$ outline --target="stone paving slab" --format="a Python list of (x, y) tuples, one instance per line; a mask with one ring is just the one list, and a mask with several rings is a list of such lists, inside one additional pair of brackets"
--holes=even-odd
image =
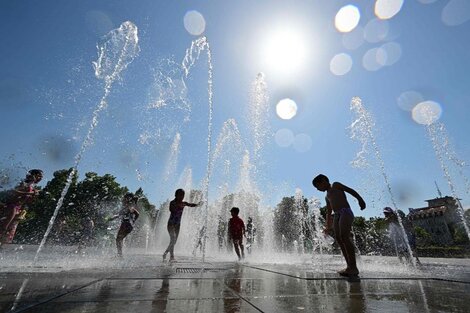
[(470, 305), (470, 283), (465, 280), (437, 280), (433, 271), (437, 268), (440, 273), (449, 273), (448, 278), (463, 276), (468, 272), (467, 263), (428, 263), (423, 270), (404, 270), (398, 273), (378, 272), (382, 265), (366, 268), (361, 275), (361, 280), (352, 282), (338, 276), (335, 272), (337, 263), (327, 265), (322, 268), (316, 268), (310, 264), (258, 264), (214, 261), (209, 263), (195, 262), (189, 259), (174, 263), (152, 265), (138, 256), (132, 256), (132, 262), (115, 262), (111, 266), (83, 268), (50, 272), (46, 271), (37, 272), (32, 268), (16, 269), (13, 273), (0, 272), (0, 312), (133, 312), (317, 312), (467, 312)]

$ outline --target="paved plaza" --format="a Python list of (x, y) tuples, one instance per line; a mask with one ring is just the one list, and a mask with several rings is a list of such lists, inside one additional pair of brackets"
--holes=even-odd
[(230, 262), (207, 258), (204, 263), (199, 259), (183, 257), (173, 264), (162, 264), (160, 255), (142, 254), (129, 255), (123, 261), (109, 257), (97, 258), (85, 262), (82, 257), (74, 256), (64, 257), (61, 262), (40, 263), (34, 266), (23, 263), (13, 264), (14, 258), (3, 257), (1, 261), (0, 284), (0, 312), (59, 312), (63, 313), (110, 312), (297, 312), (468, 312), (470, 305), (470, 263), (468, 259), (424, 259), (422, 267), (418, 270), (405, 268), (393, 258), (373, 257), (362, 257), (361, 264), (362, 272), (359, 280), (349, 280), (339, 277), (335, 272), (342, 265), (340, 256), (326, 256), (315, 262), (299, 258), (299, 264), (275, 263), (270, 255), (265, 257), (265, 262)]

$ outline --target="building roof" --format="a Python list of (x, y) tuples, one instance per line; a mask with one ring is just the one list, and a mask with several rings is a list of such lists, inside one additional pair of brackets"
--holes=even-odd
[(410, 210), (410, 216), (413, 218), (424, 218), (431, 217), (439, 215), (443, 215), (447, 210), (447, 207), (444, 205), (440, 206), (426, 207), (423, 208), (413, 209)]

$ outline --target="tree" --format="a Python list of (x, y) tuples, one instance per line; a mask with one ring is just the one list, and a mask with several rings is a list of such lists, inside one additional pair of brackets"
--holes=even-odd
[[(53, 177), (40, 192), (34, 201), (28, 206), (26, 218), (18, 227), (17, 233), (15, 237), (15, 242), (37, 244), (41, 241), (42, 237), (45, 232), (56, 207), (57, 203), (66, 184), (69, 174), (72, 169), (55, 171)], [(73, 176), (69, 190), (65, 198), (64, 197), (63, 208), (73, 201), (77, 186), (78, 173)]]
[(277, 242), (279, 247), (291, 250), (295, 240), (299, 245), (302, 241), (304, 244), (312, 240), (311, 226), (312, 222), (309, 217), (308, 210), (308, 202), (306, 198), (297, 199), (293, 196), (289, 197), (284, 197), (276, 207), (274, 214), (274, 230), (276, 242)]
[[(84, 219), (90, 217), (93, 221), (95, 226), (94, 231), (94, 237), (99, 239), (107, 235), (109, 226), (108, 218), (119, 212), (121, 199), (129, 188), (121, 186), (113, 175), (107, 174), (101, 176), (93, 172), (87, 172), (83, 180), (78, 182), (78, 172), (73, 176), (71, 184), (55, 222), (48, 241), (63, 244), (76, 244), (80, 239)], [(69, 174), (72, 169), (56, 171), (52, 180), (48, 182), (33, 203), (29, 206), (26, 220), (18, 228), (16, 242), (36, 244), (41, 240), (56, 206)], [(140, 199), (138, 203), (140, 209), (145, 216), (156, 210), (154, 206), (150, 203), (140, 187), (135, 193)]]
[(418, 247), (419, 246), (425, 246), (430, 245), (432, 241), (432, 236), (423, 228), (418, 226), (414, 227)]

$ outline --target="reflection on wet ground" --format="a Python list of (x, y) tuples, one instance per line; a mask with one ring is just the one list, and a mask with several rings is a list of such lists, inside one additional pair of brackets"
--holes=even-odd
[[(26, 268), (14, 272), (3, 269), (0, 273), (0, 312), (213, 312), (425, 312), (467, 312), (470, 301), (470, 262), (466, 260), (424, 260), (425, 266), (420, 270), (391, 273), (385, 265), (381, 266), (377, 258), (375, 267), (364, 265), (360, 280), (350, 281), (339, 277), (334, 271), (337, 265), (327, 261), (321, 268), (312, 264), (287, 265), (283, 264), (237, 263), (216, 261), (204, 264), (190, 259), (184, 259), (171, 265), (157, 264), (153, 266), (129, 266), (124, 263), (111, 267), (93, 267), (68, 270), (57, 268), (53, 271), (41, 272)], [(147, 256), (134, 256), (136, 260)], [(373, 258), (364, 261), (373, 263)]]

